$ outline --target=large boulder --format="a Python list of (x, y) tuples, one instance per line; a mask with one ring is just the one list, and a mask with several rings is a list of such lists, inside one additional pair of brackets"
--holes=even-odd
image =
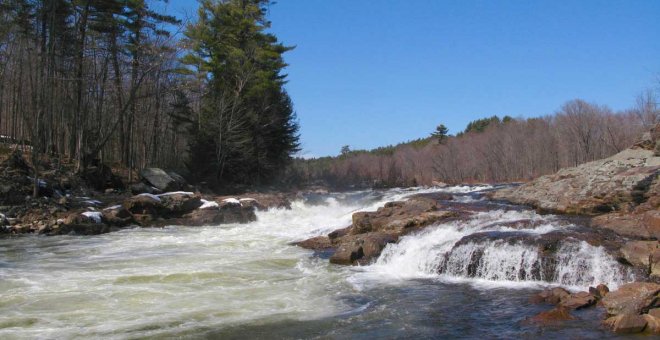
[(182, 189), (179, 183), (166, 172), (162, 169), (158, 168), (144, 168), (140, 173), (141, 178), (147, 183), (156, 188), (164, 192), (176, 191)]
[(456, 212), (438, 210), (441, 206), (436, 200), (424, 197), (416, 197), (406, 201), (389, 202), (374, 212), (362, 212), (354, 213), (352, 217), (352, 227), (351, 234), (355, 235), (369, 232), (378, 231), (393, 233), (403, 233), (406, 229), (426, 226), (443, 219), (456, 216)]
[(645, 282), (635, 282), (621, 285), (618, 290), (609, 293), (601, 300), (608, 314), (613, 316), (631, 314), (635, 315), (645, 313), (654, 308), (660, 307), (660, 284)]

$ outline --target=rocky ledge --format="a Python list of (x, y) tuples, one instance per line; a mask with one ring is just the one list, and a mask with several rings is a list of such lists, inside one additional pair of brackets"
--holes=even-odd
[(387, 244), (397, 242), (400, 237), (410, 232), (427, 226), (440, 221), (458, 217), (459, 213), (442, 205), (439, 201), (452, 199), (451, 195), (443, 195), (439, 198), (437, 193), (434, 198), (422, 195), (415, 196), (406, 201), (389, 202), (374, 212), (357, 212), (352, 215), (352, 225), (336, 230), (326, 236), (319, 236), (296, 243), (297, 245), (307, 249), (331, 251), (330, 262), (337, 264), (348, 265), (366, 264), (376, 259)]

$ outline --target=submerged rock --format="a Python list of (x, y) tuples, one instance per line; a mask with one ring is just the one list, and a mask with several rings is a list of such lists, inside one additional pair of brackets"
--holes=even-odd
[(547, 311), (545, 311), (525, 320), (527, 324), (528, 323), (532, 323), (542, 325), (548, 325), (555, 324), (561, 322), (576, 319), (570, 313), (569, 309), (564, 307), (557, 307)]

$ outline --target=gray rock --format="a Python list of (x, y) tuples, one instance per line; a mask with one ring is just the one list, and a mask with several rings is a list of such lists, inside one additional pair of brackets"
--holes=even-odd
[(148, 183), (152, 186), (156, 188), (165, 192), (172, 191), (180, 190), (181, 188), (175, 179), (171, 177), (168, 173), (163, 170), (159, 168), (144, 168), (140, 173), (140, 175), (144, 181)]

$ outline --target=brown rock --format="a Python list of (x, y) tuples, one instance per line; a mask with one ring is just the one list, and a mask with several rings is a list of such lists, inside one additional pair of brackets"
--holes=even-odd
[(648, 314), (657, 318), (660, 318), (660, 307), (656, 308), (654, 308), (649, 310), (647, 314)]
[(163, 206), (161, 202), (161, 199), (156, 196), (149, 194), (138, 194), (140, 195), (133, 196), (127, 199), (123, 202), (123, 206), (131, 213), (135, 215), (148, 215), (157, 216), (161, 210)]
[(571, 294), (568, 296), (564, 296), (561, 300), (559, 304), (561, 306), (570, 309), (580, 309), (592, 306), (597, 302), (597, 298), (593, 295), (589, 293), (585, 292), (579, 292), (577, 293)]
[(256, 216), (252, 207), (245, 207), (239, 204), (221, 204), (218, 209), (198, 209), (184, 216), (184, 218), (177, 220), (178, 223), (189, 226), (214, 225), (233, 223), (248, 223), (256, 220)]
[(104, 209), (102, 212), (103, 221), (110, 225), (120, 227), (124, 227), (136, 223), (136, 222), (132, 214), (122, 205), (119, 205)]
[(596, 298), (601, 299), (606, 296), (609, 292), (609, 288), (605, 285), (604, 284), (600, 284), (596, 287), (590, 287), (589, 289), (589, 293), (595, 296)]
[(455, 212), (443, 211), (437, 211), (440, 206), (438, 202), (430, 198), (424, 197), (415, 197), (405, 201), (389, 202), (374, 212), (360, 212), (353, 214), (351, 234), (356, 235), (376, 231), (382, 231), (392, 233), (401, 233), (409, 228), (426, 226), (445, 218), (456, 216)]
[(535, 295), (530, 299), (532, 303), (539, 303), (558, 304), (564, 299), (570, 296), (570, 292), (569, 292), (563, 288), (559, 287), (555, 287), (550, 289), (547, 289)]
[(528, 323), (532, 323), (544, 325), (553, 324), (563, 321), (571, 320), (576, 319), (570, 314), (569, 309), (563, 307), (557, 307), (547, 311), (542, 312), (526, 320)]
[(592, 220), (592, 225), (596, 227), (612, 230), (618, 234), (629, 237), (645, 239), (660, 239), (660, 227), (656, 222), (655, 218), (658, 212), (652, 211), (648, 211), (644, 212), (632, 214), (617, 212), (594, 217)]
[(350, 233), (350, 228), (351, 230), (352, 226), (349, 226), (349, 227), (338, 229), (328, 234), (328, 237), (332, 240), (342, 237)]
[(660, 334), (660, 318), (655, 316), (656, 315), (647, 314), (643, 314), (642, 316), (645, 320), (647, 324), (645, 329), (643, 330), (646, 332), (654, 334)]
[(624, 314), (611, 317), (604, 321), (604, 324), (608, 327), (613, 331), (620, 334), (626, 334), (639, 333), (643, 331), (647, 324), (646, 320), (643, 316), (636, 314)]
[(319, 250), (333, 248), (333, 245), (330, 239), (326, 236), (318, 236), (306, 240), (294, 243), (296, 245), (306, 249)]
[(621, 286), (618, 290), (608, 293), (602, 301), (609, 315), (637, 314), (641, 314), (654, 307), (657, 302), (660, 291), (660, 284), (645, 282), (633, 282)]
[(646, 272), (650, 273), (651, 271), (652, 255), (657, 252), (660, 256), (660, 242), (656, 241), (632, 241), (625, 244), (621, 249), (621, 253), (624, 259), (633, 265), (642, 268)]
[(380, 232), (372, 232), (361, 235), (345, 237), (339, 245), (337, 250), (330, 258), (330, 262), (336, 264), (351, 265), (360, 264), (365, 264), (379, 256), (382, 250), (387, 244), (396, 242), (397, 237), (393, 235)]
[(161, 201), (163, 214), (168, 217), (175, 217), (187, 214), (202, 206), (201, 196), (185, 192), (171, 192), (158, 195)]

